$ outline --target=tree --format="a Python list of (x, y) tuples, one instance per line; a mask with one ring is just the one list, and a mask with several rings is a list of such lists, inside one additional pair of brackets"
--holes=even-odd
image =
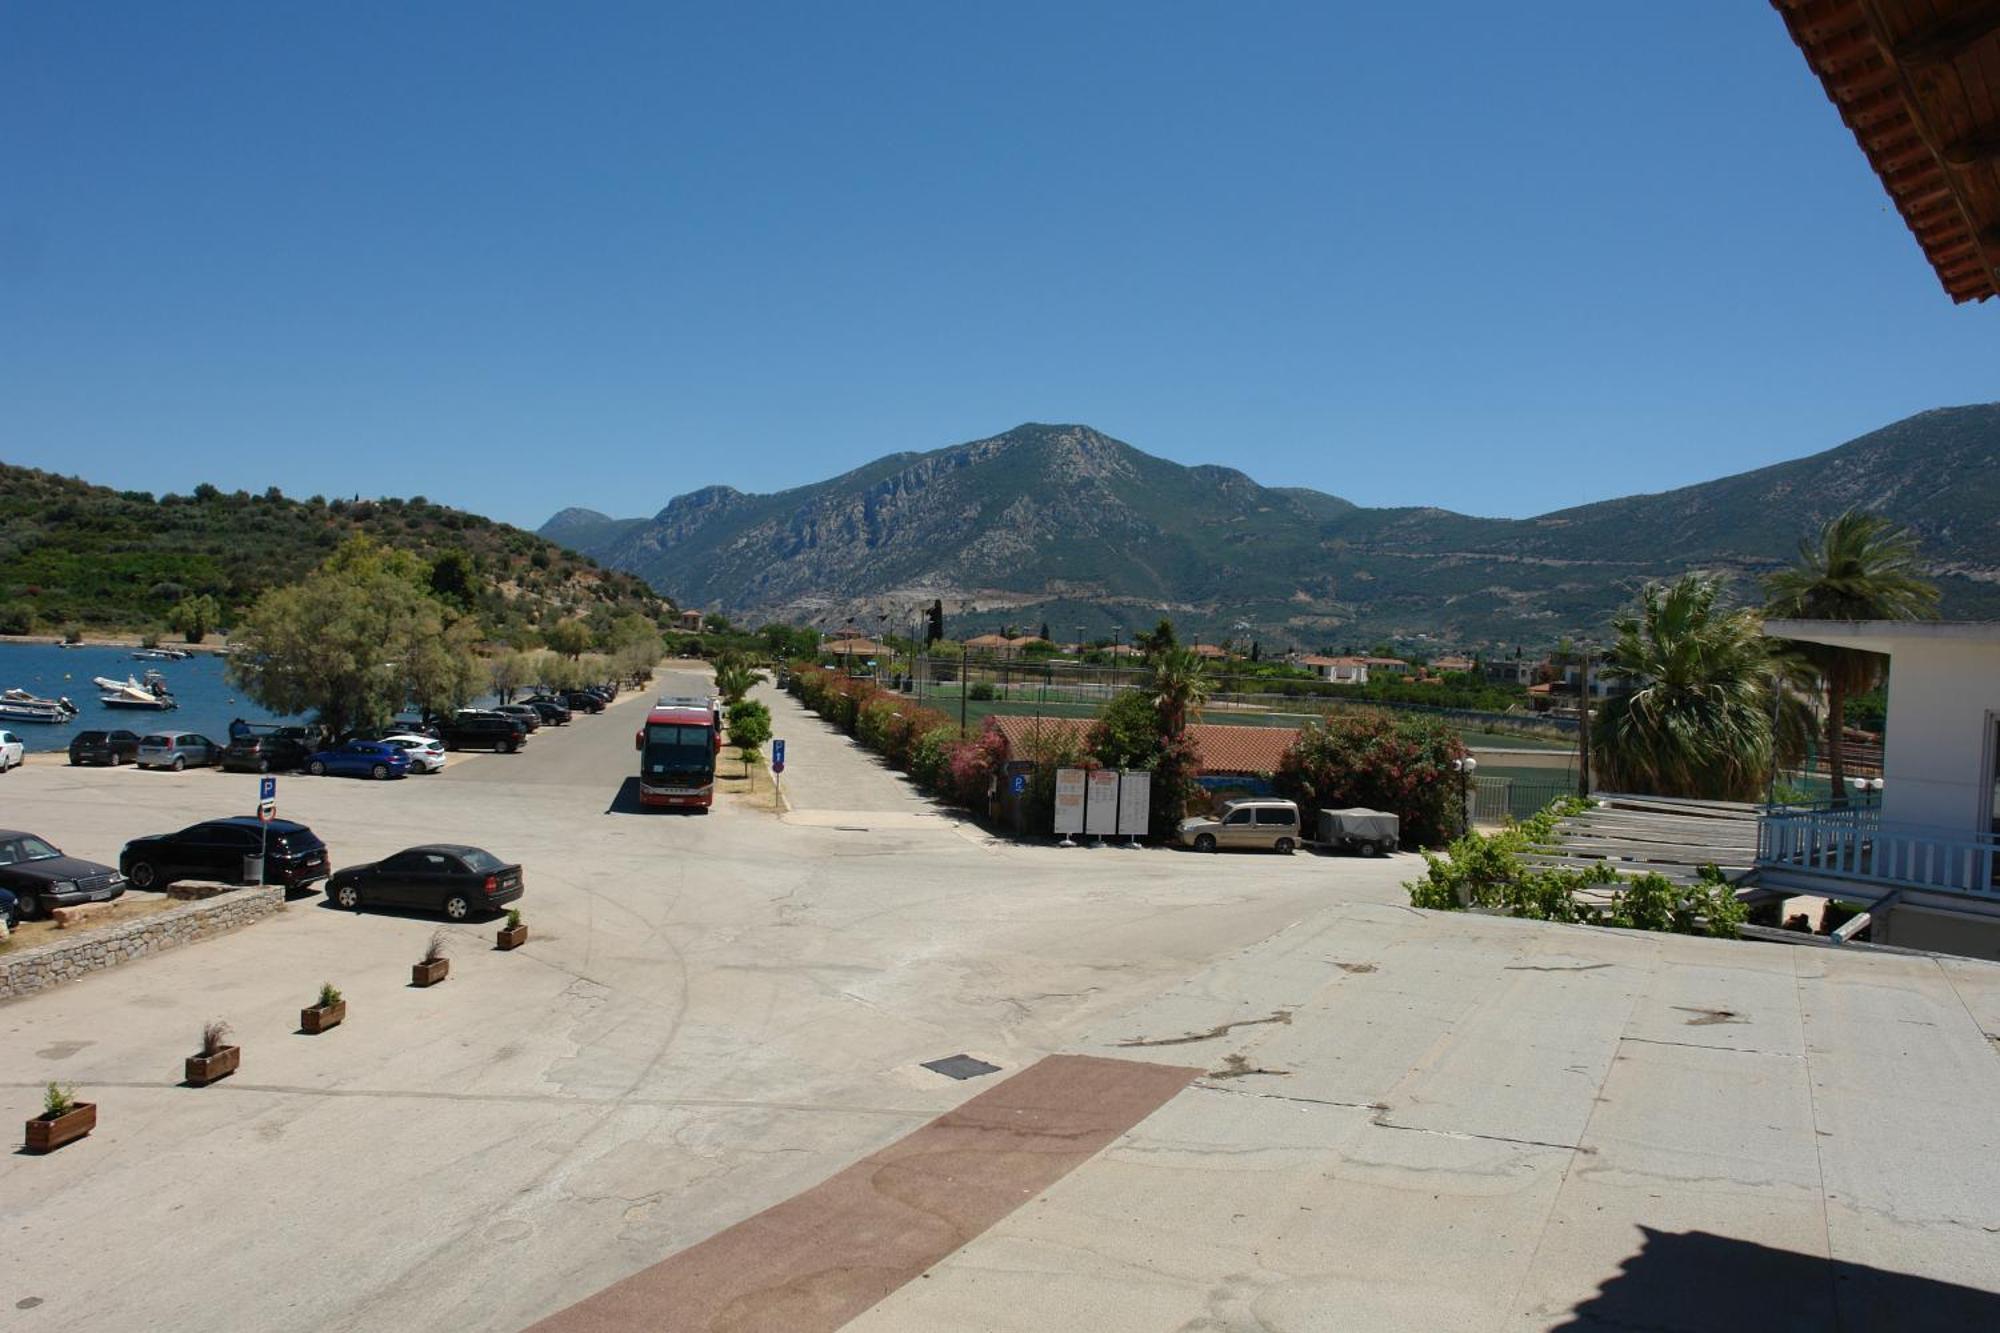
[(1755, 614), (1726, 606), (1719, 581), (1690, 573), (1669, 584), (1652, 583), (1640, 592), (1635, 608), (1612, 622), (1616, 637), (1601, 668), (1614, 691), (1597, 711), (1592, 733), (1591, 758), (1600, 784), (1609, 790), (1716, 800), (1754, 800), (1762, 797), (1774, 761), (1773, 690), (1778, 668)]
[[(1908, 531), (1879, 516), (1850, 509), (1824, 525), (1816, 537), (1801, 540), (1796, 565), (1766, 577), (1766, 615), (1772, 618), (1822, 620), (1915, 620), (1935, 617), (1939, 591), (1922, 573), (1916, 540)], [(1844, 730), (1846, 700), (1873, 687), (1881, 679), (1888, 660), (1881, 654), (1797, 640), (1788, 647), (1817, 673), (1827, 701), (1826, 748), (1834, 802), (1845, 802)]]
[(474, 602), (479, 582), (476, 566), (471, 556), (462, 549), (453, 548), (442, 552), (430, 566), (428, 584), (431, 591), (443, 600), (463, 610), (469, 610)]
[(715, 672), (716, 688), (727, 704), (732, 706), (743, 700), (757, 680), (757, 675), (742, 659), (732, 653), (723, 655), (718, 661)]
[(171, 608), (168, 614), (168, 622), (171, 629), (183, 635), (186, 642), (193, 644), (201, 643), (216, 626), (220, 616), (220, 608), (214, 596), (202, 594), (184, 597)]
[(1208, 698), (1211, 684), (1206, 662), (1192, 650), (1171, 647), (1155, 654), (1152, 659), (1149, 689), (1160, 720), (1160, 733), (1163, 739), (1174, 740), (1184, 735), (1190, 716)]
[(1169, 618), (1162, 617), (1153, 631), (1140, 631), (1134, 635), (1134, 644), (1141, 652), (1151, 656), (1173, 649), (1177, 646), (1174, 626)]
[(451, 612), (428, 594), (417, 571), (363, 539), (352, 540), (304, 581), (268, 591), (252, 608), (236, 631), (238, 650), (229, 657), (228, 675), (247, 695), (276, 713), (312, 712), (336, 734), (383, 724), (409, 701), (439, 713), (462, 705), (479, 687), (482, 669), (472, 650), (479, 636), (477, 621)]
[(928, 612), (925, 636), (926, 644), (934, 643), (944, 638), (945, 632), (944, 612), (941, 599), (934, 599)]
[(1108, 769), (1151, 769), (1159, 757), (1163, 738), (1160, 717), (1152, 696), (1146, 691), (1134, 689), (1122, 692), (1103, 710), (1090, 732), (1088, 746), (1092, 754)]
[(498, 696), (501, 703), (511, 703), (515, 693), (534, 681), (534, 660), (526, 654), (511, 651), (491, 659), (488, 666), (491, 687)]
[(772, 738), (772, 719), (767, 706), (755, 700), (742, 700), (730, 705), (727, 715), (729, 742), (738, 748), (747, 768), (753, 754)]
[(566, 619), (544, 628), (542, 634), (545, 643), (552, 650), (573, 660), (578, 658), (592, 647), (595, 637), (585, 621), (578, 619)]

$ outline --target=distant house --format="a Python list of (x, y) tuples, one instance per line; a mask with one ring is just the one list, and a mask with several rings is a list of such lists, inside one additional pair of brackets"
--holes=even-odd
[(826, 657), (845, 657), (872, 658), (888, 654), (891, 650), (867, 638), (852, 637), (825, 641), (821, 647), (821, 654)]
[[(1192, 723), (1187, 729), (1199, 758), (1198, 775), (1203, 778), (1262, 778), (1276, 772), (1299, 734), (1295, 728), (1201, 723)], [(1048, 745), (1066, 741), (1081, 749), (1095, 723), (1094, 719), (998, 715), (987, 718), (987, 729), (1000, 735), (1005, 743), (1004, 761), (1027, 761)]]
[(1001, 640), (1009, 650), (1018, 653), (1022, 652), (1034, 645), (1045, 645), (1053, 649), (1054, 645), (1039, 636), (1021, 636), (1010, 639)]
[(1218, 645), (1197, 643), (1191, 646), (1191, 651), (1200, 657), (1210, 660), (1220, 660), (1227, 659), (1230, 655), (1227, 651)]
[(1471, 673), (1478, 670), (1478, 663), (1469, 658), (1458, 656), (1448, 656), (1435, 659), (1429, 664), (1430, 672), (1437, 675)]
[(1528, 687), (1535, 684), (1540, 663), (1529, 657), (1487, 661), (1482, 664), (1482, 672), (1488, 680), (1497, 683)]
[(1360, 659), (1371, 675), (1404, 676), (1411, 674), (1412, 669), (1411, 664), (1402, 658), (1366, 656)]
[(1308, 655), (1297, 659), (1297, 664), (1315, 671), (1323, 680), (1337, 684), (1364, 685), (1368, 683), (1370, 672), (1369, 659), (1358, 657), (1332, 657), (1316, 655)]
[(701, 632), (703, 624), (703, 614), (697, 610), (684, 610), (679, 613), (678, 622), (678, 627), (681, 631), (696, 633)]

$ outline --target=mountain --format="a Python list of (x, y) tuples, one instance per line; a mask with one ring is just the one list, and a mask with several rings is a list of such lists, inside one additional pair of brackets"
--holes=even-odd
[(1434, 508), (1365, 508), (1314, 490), (1264, 487), (1229, 467), (1175, 465), (1081, 425), (1024, 425), (997, 436), (928, 452), (891, 455), (824, 482), (763, 496), (715, 486), (674, 498), (651, 519), (615, 519), (569, 509), (541, 529), (616, 568), (636, 572), (681, 603), (752, 618), (901, 627), (935, 596), (943, 599), (955, 630), (1049, 623), (1060, 638), (1080, 624), (1092, 635), (1170, 615), (1185, 629), (1313, 645), (1427, 634), (1469, 646), (1602, 633), (1606, 619), (1643, 581), (1701, 567), (1734, 580), (1745, 599), (1818, 523), (1852, 505), (1877, 510), (1917, 531), (1953, 616), (2000, 618), (2000, 403), (1927, 411), (1814, 456), (1668, 492), (1615, 499), (1520, 520), (1478, 518)]
[(266, 589), (302, 578), (349, 536), (364, 535), (431, 560), (454, 549), (470, 557), (478, 579), (477, 609), (495, 633), (600, 607), (655, 616), (665, 609), (660, 598), (636, 576), (611, 570), (542, 536), (416, 497), (405, 500), (292, 500), (277, 491), (226, 493), (204, 484), (186, 496), (110, 490), (80, 480), (0, 463), (0, 623), (5, 632), (23, 632), (25, 621), (47, 631), (71, 622), (83, 627), (128, 630), (156, 627), (183, 594), (211, 594), (223, 605), (225, 624)]

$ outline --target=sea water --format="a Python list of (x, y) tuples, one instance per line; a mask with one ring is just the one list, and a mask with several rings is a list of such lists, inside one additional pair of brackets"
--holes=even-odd
[[(230, 720), (238, 718), (253, 722), (294, 721), (259, 707), (226, 678), (225, 660), (204, 652), (180, 661), (137, 661), (131, 648), (11, 643), (0, 644), (0, 690), (21, 688), (40, 698), (66, 697), (80, 710), (77, 717), (64, 725), (0, 720), (0, 727), (22, 737), (28, 751), (63, 751), (78, 732), (93, 729), (127, 729), (140, 734), (166, 729), (196, 732), (226, 745)], [(98, 703), (101, 692), (91, 678), (142, 679), (148, 669), (160, 671), (179, 707), (163, 711), (105, 708)]]

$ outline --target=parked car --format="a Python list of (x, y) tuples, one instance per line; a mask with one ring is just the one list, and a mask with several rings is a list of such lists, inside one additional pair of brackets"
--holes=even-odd
[(1263, 848), (1289, 853), (1297, 847), (1300, 836), (1300, 818), (1297, 805), (1289, 800), (1273, 798), (1242, 798), (1226, 802), (1217, 815), (1183, 820), (1178, 828), (1178, 840), (1182, 845), (1206, 852), (1228, 848)]
[(405, 716), (393, 718), (379, 736), (383, 739), (396, 735), (408, 735), (438, 738), (441, 733), (441, 727), (435, 719), (427, 717)]
[(314, 776), (342, 776), (365, 777), (379, 780), (406, 775), (411, 765), (410, 756), (401, 748), (382, 741), (354, 739), (334, 747), (314, 752), (306, 762), (306, 770)]
[(494, 706), (490, 711), (517, 719), (530, 734), (539, 729), (543, 721), (540, 711), (527, 704), (506, 704)]
[(25, 757), (25, 744), (17, 734), (6, 730), (0, 730), (0, 774), (22, 765)]
[(475, 846), (438, 844), (410, 848), (377, 862), (341, 869), (328, 880), (325, 892), (340, 907), (356, 910), (366, 906), (395, 906), (437, 911), (453, 921), (464, 921), (477, 912), (489, 912), (524, 895), (523, 869)]
[(90, 730), (78, 733), (70, 742), (68, 747), (69, 761), (72, 765), (116, 765), (134, 761), (141, 739), (137, 733), (123, 729), (111, 730)]
[(136, 839), (124, 845), (119, 867), (135, 889), (162, 889), (181, 879), (237, 884), (248, 883), (246, 858), (264, 855), (261, 883), (300, 888), (325, 878), (329, 870), (326, 845), (304, 824), (279, 819), (263, 825), (253, 814), (206, 821), (175, 832)]
[(506, 753), (513, 753), (526, 743), (528, 730), (519, 718), (484, 710), (463, 710), (444, 722), (441, 728), (441, 738), (448, 750), (469, 749), (494, 749)]
[(573, 711), (581, 711), (594, 714), (603, 712), (607, 702), (598, 695), (582, 690), (563, 691), (562, 697)]
[(10, 932), (20, 923), (21, 917), (18, 900), (10, 890), (0, 889), (0, 922), (4, 922)]
[(222, 752), (220, 766), (227, 771), (271, 772), (296, 769), (304, 766), (320, 745), (318, 736), (302, 727), (289, 727), (266, 731), (241, 732), (231, 739)]
[(189, 767), (214, 766), (221, 756), (222, 748), (209, 738), (198, 733), (179, 731), (149, 733), (141, 738), (136, 751), (137, 766), (148, 768), (166, 768), (176, 771)]
[(126, 891), (126, 878), (112, 867), (66, 855), (40, 837), (25, 832), (0, 830), (0, 886), (12, 896), (14, 919), (36, 919), (56, 908), (114, 900)]
[(543, 723), (558, 726), (568, 725), (572, 720), (573, 710), (563, 701), (547, 696), (534, 696), (521, 701), (525, 706), (534, 709)]
[(381, 743), (401, 750), (408, 759), (410, 772), (434, 773), (443, 769), (446, 763), (446, 752), (443, 742), (429, 735), (391, 734), (381, 737)]

